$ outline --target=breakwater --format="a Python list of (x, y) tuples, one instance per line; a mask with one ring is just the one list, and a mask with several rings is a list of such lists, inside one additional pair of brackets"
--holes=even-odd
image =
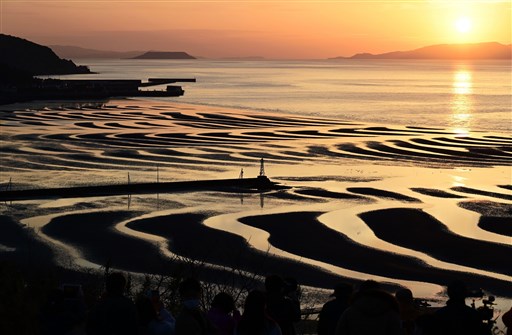
[(169, 182), (139, 183), (87, 186), (56, 188), (48, 188), (0, 191), (0, 201), (30, 200), (37, 199), (65, 198), (88, 197), (158, 193), (168, 193), (192, 191), (202, 191), (213, 190), (231, 192), (253, 192), (280, 189), (285, 187), (271, 181), (265, 176), (260, 176), (256, 178), (247, 178), (208, 180)]

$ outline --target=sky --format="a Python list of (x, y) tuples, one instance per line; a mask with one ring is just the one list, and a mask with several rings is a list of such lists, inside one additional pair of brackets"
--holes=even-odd
[(212, 58), (229, 57), (251, 57), (256, 56), (278, 59), (304, 59), (349, 56), (361, 52), (379, 53), (401, 50), (409, 50), (433, 44), (495, 42), (510, 44), (512, 32), (512, 1), (478, 0), (362, 0), (358, 1), (334, 0), (280, 0), (109, 0), (0, 0), (0, 33), (22, 37), (44, 45), (69, 45), (95, 49), (119, 51), (185, 51), (195, 56)]

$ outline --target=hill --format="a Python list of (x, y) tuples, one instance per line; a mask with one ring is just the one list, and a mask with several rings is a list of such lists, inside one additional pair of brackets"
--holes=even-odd
[(511, 59), (512, 55), (512, 45), (505, 45), (495, 42), (489, 42), (487, 43), (461, 44), (445, 44), (428, 46), (408, 51), (397, 51), (380, 54), (361, 53), (348, 57), (337, 57), (334, 59)]
[(51, 45), (50, 48), (60, 57), (70, 59), (89, 59), (93, 58), (104, 59), (119, 59), (132, 58), (143, 53), (143, 51), (128, 51), (122, 52), (91, 49), (73, 46)]
[(24, 39), (0, 33), (0, 66), (4, 71), (13, 73), (17, 72), (30, 75), (70, 74), (83, 73), (90, 73), (90, 70), (84, 66), (77, 66), (70, 60), (61, 59), (49, 48)]
[(150, 51), (141, 55), (131, 58), (134, 59), (196, 59), (196, 58), (190, 55), (185, 52), (164, 52), (154, 51)]

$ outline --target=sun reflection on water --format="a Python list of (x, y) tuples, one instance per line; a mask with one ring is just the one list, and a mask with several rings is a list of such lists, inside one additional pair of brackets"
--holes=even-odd
[(460, 69), (455, 72), (453, 77), (451, 106), (452, 110), (452, 118), (451, 123), (455, 132), (462, 135), (468, 134), (472, 119), (472, 111), (473, 107), (472, 98), (472, 76), (471, 72), (465, 69)]

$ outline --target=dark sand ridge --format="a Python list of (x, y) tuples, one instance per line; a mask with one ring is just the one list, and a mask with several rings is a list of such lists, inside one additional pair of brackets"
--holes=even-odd
[(406, 136), (415, 135), (419, 133), (422, 134), (444, 134), (448, 135), (453, 133), (442, 131), (420, 130), (398, 129), (393, 129), (385, 127), (366, 127), (356, 128), (358, 127), (350, 128), (343, 128), (332, 130), (331, 131), (336, 133), (355, 134), (363, 134), (373, 136), (387, 135)]
[(128, 125), (118, 122), (107, 122), (103, 124), (109, 129), (148, 129), (150, 128), (143, 126), (138, 125), (140, 124), (135, 123), (135, 125)]
[(272, 179), (284, 181), (309, 182), (322, 182), (326, 181), (347, 182), (369, 182), (383, 180), (379, 177), (368, 177), (364, 176), (358, 177), (348, 176), (326, 175), (321, 176), (300, 176), (296, 177), (290, 176), (277, 176)]
[(468, 150), (476, 148), (489, 147), (489, 149), (496, 147), (500, 147), (506, 149), (508, 145), (512, 145), (512, 143), (504, 143), (491, 140), (482, 141), (476, 142), (467, 141), (463, 141), (458, 138), (450, 138), (445, 137), (441, 138), (432, 138), (434, 139), (416, 138), (412, 139), (411, 142), (429, 146), (445, 147), (460, 148), (467, 148)]
[(169, 241), (168, 249), (174, 253), (214, 264), (218, 264), (263, 275), (271, 273), (279, 273), (297, 278), (301, 284), (329, 288), (340, 280), (355, 283), (357, 280), (339, 276), (306, 264), (266, 254), (251, 247), (244, 238), (238, 235), (203, 225), (202, 221), (208, 217), (204, 214), (177, 214), (132, 221), (127, 224), (127, 228), (163, 237)]
[(460, 207), (479, 213), (481, 216), (478, 223), (479, 227), (487, 231), (506, 236), (512, 237), (512, 205), (510, 204), (499, 203), (490, 201), (467, 201), (458, 203)]
[(246, 115), (242, 118), (237, 114), (236, 116), (232, 114), (230, 115), (215, 114), (209, 113), (201, 113), (203, 112), (197, 114), (201, 115), (206, 116), (213, 119), (223, 119), (246, 120), (260, 120), (265, 121), (265, 125), (268, 120), (277, 122), (281, 124), (298, 126), (311, 125), (317, 126), (332, 125), (342, 124), (353, 125), (358, 125), (354, 123), (348, 123), (337, 120), (331, 119), (325, 119), (323, 118), (320, 120), (317, 118), (300, 117), (292, 116), (288, 117), (282, 116), (262, 115), (254, 114)]
[(318, 119), (292, 116), (288, 117), (272, 116), (273, 115), (235, 114), (225, 115), (199, 112), (198, 115), (205, 117), (205, 119), (219, 121), (223, 123), (229, 122), (238, 126), (242, 126), (246, 125), (258, 127), (294, 127), (311, 126), (318, 127), (345, 124), (337, 120), (330, 120), (326, 119), (320, 120)]
[(409, 188), (413, 191), (422, 194), (434, 197), (445, 198), (466, 198), (466, 197), (458, 195), (441, 190), (436, 189), (420, 188)]
[(290, 118), (283, 118), (279, 120), (262, 116), (258, 118), (248, 118), (246, 114), (243, 117), (237, 116), (218, 117), (208, 113), (188, 114), (177, 112), (168, 113), (163, 111), (162, 115), (169, 116), (171, 117), (169, 119), (180, 121), (187, 121), (186, 126), (195, 127), (198, 125), (207, 125), (211, 128), (216, 128), (210, 126), (232, 125), (240, 127), (238, 128), (283, 127), (308, 126), (316, 126), (333, 125), (337, 123), (326, 123), (298, 118), (298, 120)]
[(298, 194), (318, 197), (322, 198), (345, 199), (358, 200), (362, 200), (366, 202), (371, 202), (373, 199), (369, 198), (347, 193), (328, 191), (321, 188), (313, 188), (309, 187), (307, 188), (303, 188), (295, 189), (294, 192)]
[(395, 141), (390, 141), (397, 146), (408, 149), (429, 151), (429, 152), (448, 155), (452, 157), (457, 157), (458, 159), (465, 158), (484, 160), (504, 160), (512, 158), (512, 155), (509, 154), (496, 148), (476, 147), (465, 147), (466, 151), (462, 151), (446, 149), (442, 149), (435, 146), (430, 145), (430, 146), (417, 145), (411, 142), (407, 142), (394, 140)]
[(478, 145), (484, 145), (503, 146), (507, 147), (512, 145), (512, 138), (509, 138), (497, 136), (485, 136), (481, 137), (462, 137), (464, 138), (458, 137), (450, 138), (446, 137), (438, 138), (436, 139), (446, 142), (458, 144), (463, 144), (471, 146)]
[(415, 150), (406, 150), (393, 147), (377, 142), (369, 142), (365, 144), (367, 148), (361, 147), (362, 144), (346, 143), (335, 146), (338, 151), (331, 151), (325, 148), (323, 154), (335, 157), (342, 157), (363, 159), (372, 160), (378, 159), (379, 160), (383, 159), (405, 161), (412, 161), (418, 165), (423, 164), (431, 165), (434, 163), (441, 165), (465, 164), (465, 166), (482, 166), (510, 164), (510, 160), (503, 159), (501, 158), (497, 159), (491, 156), (484, 156), (476, 154), (470, 154), (460, 158), (455, 151), (453, 156), (434, 153), (427, 153), (425, 148), (421, 148), (422, 152)]
[(271, 244), (278, 248), (297, 255), (361, 272), (374, 274), (393, 278), (427, 282), (444, 285), (456, 279), (464, 278), (468, 285), (475, 287), (482, 287), (494, 294), (506, 297), (511, 297), (510, 283), (499, 279), (473, 274), (430, 267), (422, 261), (414, 257), (395, 254), (362, 245), (351, 240), (345, 235), (329, 228), (319, 222), (317, 218), (322, 212), (293, 212), (280, 214), (246, 217), (239, 220), (243, 223), (269, 232), (270, 236), (269, 240)]
[(495, 192), (491, 192), (483, 190), (476, 189), (468, 187), (459, 186), (457, 187), (452, 187), (451, 189), (458, 192), (473, 194), (486, 196), (495, 198), (508, 200), (512, 200), (512, 195), (508, 194), (504, 194)]
[(378, 197), (391, 199), (408, 202), (422, 202), (418, 199), (414, 198), (395, 192), (387, 191), (369, 187), (348, 187), (347, 191), (354, 193), (373, 196)]
[(425, 253), (439, 260), (508, 275), (512, 275), (512, 258), (505, 256), (512, 254), (512, 246), (484, 241), (465, 237), (454, 234), (444, 225), (428, 214), (418, 209), (404, 208), (392, 208), (363, 213), (359, 215), (379, 238), (396, 245)]
[(368, 142), (367, 144), (368, 148), (391, 154), (396, 154), (398, 157), (403, 156), (410, 158), (419, 159), (423, 158), (428, 160), (437, 159), (450, 162), (464, 162), (465, 164), (476, 165), (477, 163), (482, 164), (497, 164), (501, 165), (505, 164), (510, 165), (510, 160), (489, 156), (467, 152), (462, 152), (454, 150), (442, 150), (431, 147), (428, 153), (417, 151), (418, 150), (426, 151), (426, 147), (415, 146), (411, 145), (407, 142), (390, 141), (390, 142), (403, 148), (396, 148), (380, 142)]
[[(35, 155), (31, 153), (16, 149), (9, 150), (9, 152), (17, 155), (3, 158), (2, 165), (11, 168), (18, 168), (22, 166), (34, 169), (51, 170), (95, 169), (101, 170), (110, 169), (126, 169), (128, 166), (131, 170), (136, 169), (145, 170), (149, 167), (153, 168), (157, 165), (164, 167), (173, 167), (186, 168), (190, 170), (195, 170), (199, 169), (205, 164), (205, 160), (198, 160), (188, 155), (189, 159), (176, 158), (172, 155), (159, 157), (151, 155), (139, 155), (140, 157), (134, 156), (134, 152), (127, 151), (128, 155), (118, 154), (97, 156), (89, 153), (80, 154), (58, 155)], [(221, 160), (218, 162), (229, 162), (234, 165), (242, 163), (249, 163), (254, 164), (256, 160), (249, 158), (245, 159), (237, 157), (232, 158), (228, 155), (213, 156), (206, 154), (201, 156), (209, 160)], [(121, 151), (125, 149), (113, 149)], [(220, 167), (217, 171), (223, 171)]]
[[(168, 235), (172, 238), (172, 251), (185, 256), (197, 256), (197, 259), (205, 259), (214, 261), (218, 264), (232, 264), (241, 268), (250, 268), (258, 270), (264, 275), (274, 270), (278, 273), (297, 276), (301, 284), (330, 288), (340, 281), (359, 282), (356, 280), (335, 275), (312, 266), (266, 255), (248, 247), (244, 239), (236, 235), (209, 228), (200, 223), (205, 216), (200, 214), (179, 214), (150, 219), (138, 220), (132, 223), (142, 230), (157, 234)], [(128, 271), (158, 274), (172, 274), (177, 265), (176, 261), (163, 256), (155, 244), (138, 238), (120, 233), (113, 228), (116, 224), (140, 213), (123, 211), (102, 211), (83, 214), (66, 215), (54, 219), (42, 229), (44, 234), (82, 250), (85, 259), (100, 265), (110, 262), (112, 267)], [(228, 270), (204, 268), (200, 275), (209, 280), (216, 280), (230, 275)]]
[(355, 138), (368, 137), (370, 136), (365, 135), (349, 135), (343, 135), (330, 133), (329, 130), (320, 131), (316, 130), (301, 130), (287, 131), (281, 130), (280, 133), (297, 135), (301, 135), (295, 137), (300, 138), (312, 138), (310, 139), (319, 138), (332, 138), (351, 137)]
[(0, 244), (16, 250), (9, 251), (0, 251), (0, 260), (13, 262), (19, 266), (28, 268), (33, 270), (37, 268), (45, 268), (54, 263), (54, 255), (50, 247), (35, 237), (35, 233), (17, 222), (10, 217), (4, 215), (0, 215), (0, 223), (1, 229), (0, 240)]

